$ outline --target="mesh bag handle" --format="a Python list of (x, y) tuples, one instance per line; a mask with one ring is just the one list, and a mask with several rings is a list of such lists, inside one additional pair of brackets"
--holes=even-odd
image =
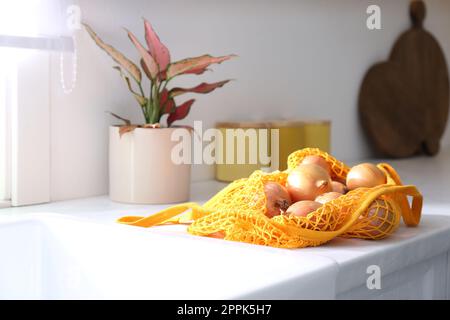
[(165, 224), (182, 224), (189, 223), (206, 215), (211, 212), (202, 207), (196, 203), (189, 202), (176, 205), (163, 210), (155, 214), (143, 217), (144, 216), (125, 216), (118, 219), (117, 222), (124, 224), (135, 226), (146, 227), (150, 227)]
[[(420, 215), (423, 199), (420, 194), (420, 199), (413, 201), (412, 206), (416, 209), (410, 210), (409, 203), (406, 194), (399, 194), (396, 199), (397, 202), (400, 207), (402, 212), (402, 216), (404, 223), (408, 226), (415, 226), (419, 224), (421, 215)], [(398, 185), (402, 185), (402, 182), (398, 174), (392, 166), (386, 163), (382, 163), (377, 166), (384, 171), (394, 184)], [(416, 213), (419, 212), (419, 214)]]

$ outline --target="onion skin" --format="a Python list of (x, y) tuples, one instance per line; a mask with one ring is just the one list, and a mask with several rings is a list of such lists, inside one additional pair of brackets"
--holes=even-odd
[(219, 232), (212, 233), (207, 236), (209, 237), (219, 239), (224, 239), (225, 237), (225, 232), (221, 231), (217, 231)]
[(318, 196), (324, 193), (331, 191), (331, 179), (328, 173), (320, 166), (313, 164), (301, 164), (288, 175), (287, 182), (287, 188), (294, 202), (305, 200), (314, 200)]
[(300, 217), (305, 217), (310, 213), (318, 209), (322, 206), (322, 204), (317, 202), (308, 200), (303, 200), (305, 201), (299, 201), (293, 204), (287, 209), (286, 214), (294, 215)]
[(336, 199), (343, 195), (342, 193), (334, 192), (329, 192), (319, 196), (314, 200), (319, 203), (324, 204), (328, 202)]
[(331, 185), (332, 192), (337, 192), (343, 194), (347, 193), (348, 189), (347, 188), (344, 184), (337, 181), (333, 181), (332, 180)]
[(346, 183), (349, 190), (353, 190), (357, 188), (364, 187), (371, 188), (376, 186), (381, 185), (386, 183), (386, 177), (384, 173), (377, 167), (373, 164), (369, 163), (364, 163), (352, 167), (347, 176)]
[[(385, 207), (384, 201), (377, 199), (371, 204), (365, 213), (366, 217), (370, 218), (378, 214), (378, 219), (371, 221), (369, 225), (371, 230), (373, 228), (377, 228), (380, 230), (372, 230), (368, 232), (371, 236), (375, 237), (379, 237), (383, 235), (391, 226), (394, 223), (395, 219), (394, 213), (389, 209), (386, 216), (386, 210), (383, 208), (378, 208), (378, 211), (376, 210), (378, 205), (379, 206)], [(392, 209), (390, 205), (389, 204), (389, 208)]]
[(310, 156), (306, 156), (302, 161), (301, 164), (313, 164), (317, 165), (321, 167), (330, 175), (331, 175), (331, 167), (329, 163), (322, 157), (317, 155), (308, 155)]
[(278, 183), (274, 182), (269, 182), (264, 185), (264, 189), (267, 201), (266, 204), (266, 215), (270, 218), (284, 213), (291, 204), (292, 203), (290, 195), (286, 187)]

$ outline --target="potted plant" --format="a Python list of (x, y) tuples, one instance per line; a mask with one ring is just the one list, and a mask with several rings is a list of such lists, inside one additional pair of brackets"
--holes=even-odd
[[(192, 74), (199, 75), (204, 73), (210, 65), (228, 60), (235, 55), (216, 57), (205, 55), (171, 62), (170, 53), (166, 46), (162, 43), (149, 22), (144, 19), (146, 48), (134, 34), (127, 30), (128, 37), (136, 48), (140, 56), (140, 63), (136, 64), (110, 45), (102, 41), (89, 25), (84, 24), (87, 31), (97, 45), (107, 53), (118, 65), (114, 67), (122, 78), (141, 109), (145, 122), (141, 124), (133, 124), (128, 120), (114, 114), (112, 115), (124, 121), (123, 125), (110, 127), (109, 171), (110, 183), (110, 198), (114, 201), (132, 203), (150, 204), (155, 203), (169, 203), (185, 201), (189, 198), (190, 176), (190, 164), (174, 164), (171, 159), (171, 151), (177, 142), (171, 139), (172, 132), (177, 129), (173, 123), (186, 117), (195, 100), (192, 99), (177, 105), (174, 98), (187, 93), (198, 93), (205, 94), (225, 85), (229, 80), (212, 83), (202, 83), (192, 88), (175, 88), (169, 89), (168, 85), (172, 79), (181, 75)], [(146, 92), (143, 83), (143, 74), (149, 79), (149, 87)], [(160, 120), (163, 115), (167, 115), (167, 126), (162, 126)]]

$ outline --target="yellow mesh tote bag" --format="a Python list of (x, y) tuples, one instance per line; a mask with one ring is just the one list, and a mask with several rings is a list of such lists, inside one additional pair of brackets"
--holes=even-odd
[[(226, 240), (236, 241), (282, 248), (298, 248), (321, 245), (337, 237), (346, 237), (377, 240), (387, 237), (397, 229), (402, 218), (407, 226), (417, 226), (420, 220), (422, 205), (422, 196), (415, 186), (403, 185), (397, 173), (390, 165), (383, 163), (376, 165), (387, 175), (387, 183), (373, 188), (359, 188), (325, 204), (305, 217), (299, 217), (292, 215), (281, 215), (270, 218), (266, 216), (266, 198), (263, 185), (268, 182), (277, 182), (284, 185), (288, 175), (307, 155), (317, 155), (322, 157), (331, 165), (332, 179), (344, 181), (350, 168), (327, 153), (315, 148), (307, 148), (294, 152), (288, 157), (288, 170), (265, 173), (257, 170), (247, 178), (237, 180), (231, 183), (203, 205), (192, 203), (184, 203), (170, 207), (158, 213), (146, 217), (134, 216), (127, 216), (117, 219), (119, 223), (143, 227), (149, 227), (165, 224), (189, 223), (188, 232), (194, 235), (224, 238)], [(407, 196), (413, 197), (410, 204)]]

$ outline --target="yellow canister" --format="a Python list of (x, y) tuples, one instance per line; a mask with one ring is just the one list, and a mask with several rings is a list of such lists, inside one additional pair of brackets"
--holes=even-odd
[(311, 147), (320, 149), (326, 152), (330, 152), (330, 121), (316, 121), (275, 121), (271, 122), (271, 128), (279, 130), (279, 170), (283, 170), (287, 169), (287, 158), (291, 153), (300, 149)]
[[(261, 169), (265, 167), (270, 167), (271, 163), (266, 161), (258, 156), (261, 154), (270, 156), (271, 149), (270, 128), (268, 123), (254, 122), (222, 122), (216, 124), (216, 128), (219, 130), (222, 141), (216, 141), (216, 180), (229, 182), (240, 178), (249, 176), (253, 171)], [(238, 135), (245, 136), (239, 140)], [(254, 154), (256, 150), (257, 155), (256, 160)], [(244, 158), (244, 163), (242, 163), (242, 158)]]
[[(267, 122), (221, 122), (216, 124), (216, 128), (219, 130), (221, 139), (216, 142), (216, 179), (220, 181), (224, 181), (228, 182), (248, 176), (255, 170), (265, 170), (269, 171), (286, 169), (287, 156), (294, 151), (308, 147), (316, 147), (327, 152), (330, 152), (330, 121), (269, 121)], [(255, 151), (257, 155), (255, 158)]]

